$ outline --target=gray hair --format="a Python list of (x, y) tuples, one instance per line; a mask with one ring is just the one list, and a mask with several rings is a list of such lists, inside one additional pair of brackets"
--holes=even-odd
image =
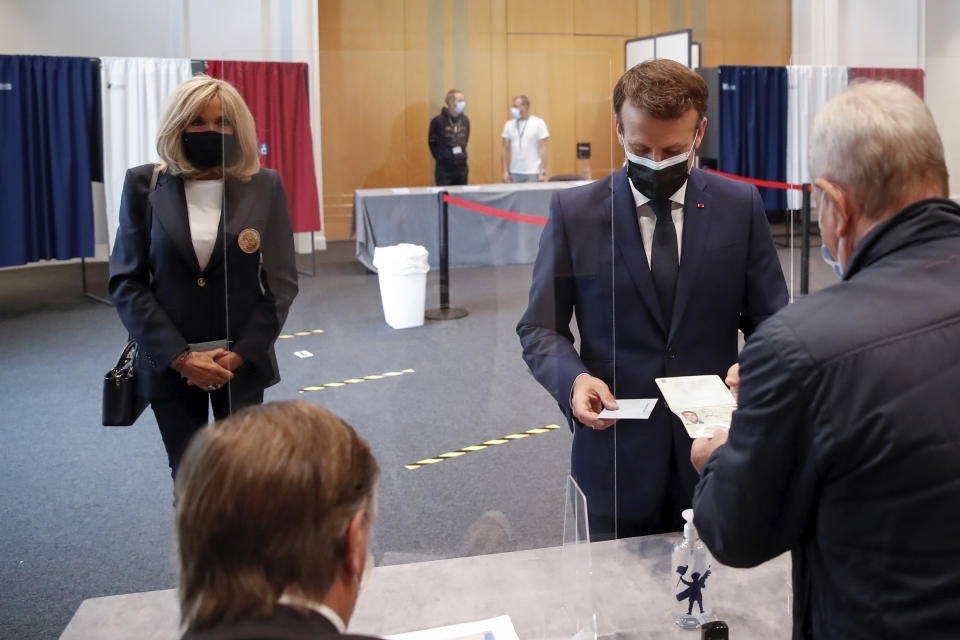
[(893, 206), (901, 207), (934, 192), (945, 197), (948, 192), (948, 177), (942, 143), (930, 111), (919, 97), (906, 86), (893, 82), (864, 81), (854, 83), (828, 101), (816, 116), (809, 141), (810, 170), (813, 178), (824, 178), (846, 189), (868, 217), (877, 217)]

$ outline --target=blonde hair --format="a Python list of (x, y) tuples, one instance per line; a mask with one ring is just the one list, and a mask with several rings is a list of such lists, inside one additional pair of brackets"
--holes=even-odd
[(241, 153), (238, 161), (224, 168), (225, 174), (246, 182), (260, 170), (259, 153), (255, 123), (248, 107), (236, 89), (227, 82), (204, 75), (198, 75), (182, 83), (171, 96), (165, 109), (157, 136), (157, 150), (161, 160), (161, 169), (177, 176), (190, 177), (202, 172), (190, 164), (184, 153), (181, 136), (186, 128), (208, 105), (216, 97), (220, 98), (225, 119), (232, 125)]
[(247, 408), (222, 421), (200, 430), (190, 443), (178, 471), (176, 482), (176, 520), (179, 562), (179, 595), (183, 623), (191, 629), (201, 629), (218, 623), (270, 616), (282, 593), (322, 602), (347, 554), (347, 531), (352, 518), (363, 508), (369, 524), (375, 516), (375, 490), (379, 469), (367, 443), (347, 424), (325, 409), (304, 401), (288, 401)]
[(857, 81), (828, 101), (815, 117), (809, 141), (809, 158), (812, 177), (826, 179), (846, 189), (869, 218), (876, 218), (924, 197), (932, 191), (943, 197), (948, 193), (948, 176), (942, 143), (929, 109), (914, 92), (902, 84), (886, 81)]

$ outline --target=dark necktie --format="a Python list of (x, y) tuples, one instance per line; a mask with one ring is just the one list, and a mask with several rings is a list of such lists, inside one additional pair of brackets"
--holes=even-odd
[(675, 288), (679, 266), (679, 256), (676, 230), (672, 217), (670, 200), (651, 200), (649, 203), (657, 217), (651, 252), (651, 272), (666, 326), (670, 327), (673, 308)]

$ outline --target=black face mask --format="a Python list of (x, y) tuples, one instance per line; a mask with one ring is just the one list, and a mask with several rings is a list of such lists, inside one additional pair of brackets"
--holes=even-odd
[(687, 152), (671, 157), (659, 162), (636, 156), (627, 151), (628, 171), (628, 176), (637, 191), (651, 200), (666, 200), (682, 187), (689, 177), (688, 161), (697, 139), (695, 134), (693, 143)]
[(240, 158), (240, 149), (236, 136), (232, 134), (222, 134), (216, 131), (202, 131), (200, 132), (183, 132), (182, 137), (182, 142), (184, 153), (187, 159), (195, 168), (204, 170), (222, 166), (230, 166), (236, 163)]
[(638, 192), (651, 200), (667, 200), (687, 181), (689, 173), (686, 162), (681, 163), (657, 170), (628, 160), (628, 176)]

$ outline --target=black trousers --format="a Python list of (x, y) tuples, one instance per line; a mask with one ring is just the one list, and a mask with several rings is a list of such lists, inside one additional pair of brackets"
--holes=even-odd
[(679, 419), (672, 415), (670, 421), (672, 441), (668, 482), (662, 500), (659, 513), (650, 514), (645, 520), (632, 520), (588, 511), (591, 541), (598, 541), (682, 531), (685, 522), (682, 517), (682, 511), (692, 507), (692, 497), (699, 478), (690, 461), (691, 440)]
[(239, 393), (227, 386), (212, 392), (205, 391), (196, 387), (184, 385), (183, 391), (178, 396), (151, 401), (151, 406), (155, 415), (166, 451), (171, 472), (171, 476), (175, 479), (178, 466), (182, 455), (194, 434), (209, 422), (209, 410), (212, 406), (214, 419), (219, 420), (244, 407), (263, 403), (263, 389)]
[(435, 172), (436, 186), (443, 186), (466, 185), (468, 182), (468, 166), (456, 167), (443, 167), (437, 166)]

